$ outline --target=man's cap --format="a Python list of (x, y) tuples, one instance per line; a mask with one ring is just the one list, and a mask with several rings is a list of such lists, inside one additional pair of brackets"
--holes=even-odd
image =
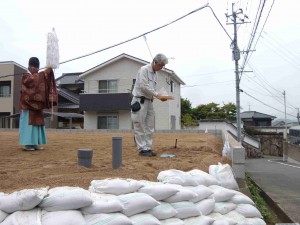
[(39, 59), (36, 57), (31, 57), (29, 60), (29, 66), (36, 67), (34, 68), (39, 68), (40, 64)]

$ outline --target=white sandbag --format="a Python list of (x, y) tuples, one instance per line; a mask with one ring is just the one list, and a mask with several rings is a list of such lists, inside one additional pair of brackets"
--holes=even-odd
[(263, 220), (259, 218), (246, 218), (245, 221), (240, 225), (266, 225), (266, 222)]
[(259, 211), (255, 206), (248, 204), (238, 204), (235, 210), (236, 211), (241, 214), (247, 218), (251, 218), (255, 217), (259, 218), (263, 218), (263, 217)]
[(30, 210), (24, 211), (17, 211), (7, 216), (3, 222), (2, 221), (1, 225), (42, 225), (41, 218), (41, 209), (37, 208), (35, 208)]
[(195, 204), (198, 209), (201, 213), (201, 215), (207, 215), (214, 211), (213, 210), (215, 205), (215, 200), (213, 199), (204, 199), (196, 203)]
[(0, 210), (1, 210), (7, 213), (12, 213), (17, 211), (34, 209), (32, 208), (36, 207), (43, 199), (45, 195), (46, 196), (48, 189), (49, 188), (41, 188), (37, 189), (25, 189), (11, 193), (11, 194), (0, 195)]
[(200, 212), (194, 203), (188, 201), (185, 201), (181, 202), (171, 203), (171, 204), (175, 209), (177, 211), (176, 218), (184, 219), (186, 218), (193, 217), (201, 215)]
[(228, 213), (236, 208), (237, 206), (236, 204), (228, 202), (216, 202), (213, 211), (214, 212), (218, 213), (223, 214), (223, 215)]
[(93, 193), (91, 193), (91, 196), (93, 200), (93, 202), (91, 205), (81, 208), (81, 211), (85, 214), (93, 214), (108, 213), (119, 212), (123, 210), (123, 205), (119, 199), (114, 195), (110, 196), (105, 194)]
[(228, 218), (223, 215), (219, 213), (212, 213), (208, 215), (210, 217), (216, 220), (211, 224), (214, 225), (235, 225), (238, 223), (233, 220), (229, 218)]
[(144, 212), (153, 208), (159, 205), (159, 204), (160, 203), (150, 196), (144, 193), (139, 193), (138, 192), (134, 193), (126, 194), (118, 196), (118, 199), (122, 202), (123, 206), (123, 208), (122, 213), (127, 216), (131, 216), (136, 214)]
[(43, 210), (42, 213), (42, 225), (82, 225), (86, 224), (85, 220), (83, 216), (79, 210), (70, 210), (58, 211), (50, 212)]
[(216, 202), (222, 202), (227, 201), (232, 198), (235, 194), (235, 192), (229, 189), (225, 188), (221, 186), (216, 185), (212, 185), (208, 187), (211, 188), (213, 192), (213, 194), (208, 198), (214, 198)]
[(215, 220), (207, 216), (203, 216), (202, 214), (202, 216), (187, 218), (188, 219), (184, 219), (184, 221), (186, 225), (211, 225)]
[(190, 190), (194, 192), (197, 196), (194, 198), (189, 201), (191, 201), (195, 203), (200, 201), (208, 197), (212, 194), (213, 194), (213, 191), (209, 188), (203, 185), (200, 185), (196, 186), (189, 186), (183, 187)]
[(165, 202), (172, 203), (184, 201), (189, 201), (197, 197), (197, 194), (193, 191), (179, 186), (178, 188), (178, 192), (173, 195), (172, 196), (165, 199), (164, 200)]
[(234, 210), (230, 211), (229, 213), (222, 215), (226, 217), (224, 218), (228, 218), (239, 224), (241, 224), (245, 222), (246, 218), (241, 214), (240, 214)]
[(229, 164), (224, 164), (218, 163), (218, 165), (210, 165), (209, 168), (209, 174), (213, 176), (219, 181), (220, 185), (224, 187), (229, 189), (238, 190), (239, 188), (237, 183), (234, 177), (233, 173)]
[(161, 225), (185, 225), (184, 221), (178, 218), (169, 218), (171, 219), (161, 220), (160, 219)]
[(53, 188), (48, 191), (48, 196), (44, 198), (40, 204), (39, 203), (39, 207), (48, 211), (74, 210), (77, 209), (87, 206), (91, 205), (93, 202), (90, 192), (82, 188), (78, 187), (69, 187), (65, 186), (63, 187), (57, 187)]
[(224, 220), (220, 219), (222, 220), (216, 220), (211, 224), (214, 225), (235, 225), (238, 224), (232, 221)]
[(229, 142), (226, 140), (223, 147), (222, 152), (222, 156), (227, 157), (229, 158), (231, 154), (231, 151)]
[(0, 210), (0, 223), (10, 214), (5, 213), (4, 211)]
[(131, 193), (135, 192), (144, 185), (140, 182), (133, 179), (127, 179), (115, 178), (113, 179), (95, 180), (91, 181), (90, 190), (91, 190), (98, 193), (104, 193), (118, 195)]
[(219, 183), (217, 179), (213, 176), (203, 171), (198, 169), (194, 169), (194, 170), (189, 171), (186, 173), (190, 174), (197, 183), (199, 185), (203, 185), (207, 186), (214, 185), (219, 185)]
[(234, 203), (237, 204), (248, 204), (255, 205), (255, 204), (251, 198), (244, 194), (240, 192), (236, 191), (236, 193), (229, 201)]
[(157, 219), (162, 220), (174, 217), (177, 213), (177, 212), (174, 208), (170, 203), (162, 202), (159, 203), (161, 204), (157, 206), (152, 209), (146, 211), (146, 213), (148, 213), (152, 215), (157, 218)]
[(156, 181), (156, 185), (153, 181), (153, 183), (150, 183), (146, 184), (138, 190), (138, 192), (143, 193), (145, 193), (149, 195), (158, 201), (163, 200), (173, 195), (178, 192), (178, 189), (173, 186), (170, 185), (157, 182)]
[(85, 222), (87, 222), (84, 225), (125, 225), (133, 225), (133, 224), (129, 218), (121, 213), (111, 213), (109, 214), (90, 214), (84, 215)]
[[(0, 211), (0, 223), (9, 215), (7, 213), (1, 210)], [(0, 196), (6, 195), (2, 192), (0, 192)]]
[(159, 220), (150, 214), (144, 213), (139, 213), (141, 214), (137, 214), (130, 217), (129, 218), (133, 224), (134, 225), (159, 225), (161, 224)]
[(170, 170), (161, 171), (158, 175), (157, 180), (163, 183), (178, 184), (178, 185), (187, 186), (195, 186), (199, 185), (197, 183), (190, 174), (186, 173), (186, 172), (174, 169), (170, 169)]

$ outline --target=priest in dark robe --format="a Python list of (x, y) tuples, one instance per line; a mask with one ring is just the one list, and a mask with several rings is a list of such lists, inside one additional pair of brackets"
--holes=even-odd
[(43, 109), (48, 109), (52, 107), (57, 104), (57, 94), (54, 75), (52, 68), (48, 68), (41, 72), (39, 72), (40, 63), (38, 57), (30, 57), (28, 65), (28, 71), (22, 75), (21, 81), (20, 114), (20, 120), (19, 129), (20, 143), (23, 147), (23, 150), (31, 151), (36, 150), (43, 149), (42, 145), (47, 143), (45, 126)]

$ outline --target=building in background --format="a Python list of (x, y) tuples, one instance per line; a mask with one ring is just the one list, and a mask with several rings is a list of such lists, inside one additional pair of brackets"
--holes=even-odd
[(21, 76), (22, 74), (27, 71), (27, 68), (13, 61), (5, 61), (0, 63), (0, 128), (19, 128), (19, 117), (12, 116), (20, 112), (19, 103), (20, 96)]
[[(80, 110), (84, 111), (84, 129), (132, 129), (130, 102), (132, 98), (131, 93), (136, 77), (137, 73), (141, 66), (148, 64), (149, 62), (143, 60), (126, 54), (122, 54), (82, 73), (79, 77), (84, 81), (84, 91), (79, 98)], [(164, 102), (158, 100), (154, 100), (155, 116), (155, 129), (160, 130), (181, 129), (180, 118), (181, 117), (180, 86), (186, 84), (172, 70), (164, 69), (158, 72), (157, 83), (157, 90), (163, 89), (171, 96), (175, 99)]]
[(79, 108), (79, 94), (83, 92), (84, 87), (84, 83), (79, 77), (80, 73), (65, 73), (56, 79), (56, 83), (58, 92), (58, 98), (57, 113), (58, 117), (57, 126), (59, 128), (83, 128), (83, 116), (81, 116), (82, 112)]
[(243, 123), (244, 127), (268, 127), (272, 126), (272, 120), (276, 118), (277, 117), (261, 113), (254, 111), (245, 111), (240, 114), (241, 118), (241, 120)]

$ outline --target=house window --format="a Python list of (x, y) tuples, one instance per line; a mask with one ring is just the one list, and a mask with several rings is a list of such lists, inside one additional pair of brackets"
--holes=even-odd
[(257, 122), (257, 126), (258, 126), (262, 127), (267, 126), (267, 121), (259, 121)]
[(175, 89), (175, 84), (171, 79), (170, 86), (170, 92), (173, 93), (174, 93)]
[(0, 112), (0, 128), (10, 128), (10, 119), (5, 117), (10, 116), (10, 113), (9, 112), (5, 113), (6, 112)]
[(117, 93), (117, 80), (100, 80), (99, 83), (99, 93)]
[(10, 97), (11, 93), (11, 81), (0, 81), (0, 97)]
[(98, 124), (97, 129), (118, 129), (119, 127), (118, 120), (118, 116), (98, 116)]

